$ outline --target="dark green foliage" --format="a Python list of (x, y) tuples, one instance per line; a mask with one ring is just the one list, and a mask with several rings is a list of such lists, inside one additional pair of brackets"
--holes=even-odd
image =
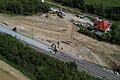
[(100, 4), (110, 6), (114, 6), (112, 7), (116, 6), (120, 6), (120, 0), (85, 0), (86, 4)]
[(95, 78), (90, 76), (91, 75), (87, 75), (85, 72), (77, 70), (77, 65), (73, 62), (66, 62), (60, 61), (54, 58), (44, 54), (44, 53), (39, 52), (24, 44), (9, 35), (2, 33), (0, 33), (0, 56), (4, 57), (6, 59), (12, 63), (13, 63), (18, 66), (22, 68), (30, 77), (31, 75), (32, 80), (99, 80)]
[(119, 7), (109, 6), (99, 3), (100, 4), (86, 4), (84, 0), (53, 0), (61, 3), (64, 5), (68, 5), (66, 6), (77, 8), (83, 10), (83, 12), (87, 11), (87, 12), (99, 15), (100, 16), (111, 19), (118, 21), (120, 20), (120, 7), (118, 6)]
[(97, 39), (97, 36), (93, 33), (88, 30), (89, 29), (84, 28), (81, 26), (80, 25), (80, 30), (77, 32), (79, 32), (86, 35), (94, 38)]
[(112, 34), (111, 39), (113, 43), (117, 43), (120, 44), (120, 27), (118, 23), (114, 23), (112, 27), (110, 28), (112, 29), (111, 34), (111, 36)]
[(91, 4), (93, 5), (89, 5), (85, 6), (87, 7), (87, 12), (88, 12), (99, 15), (100, 16), (111, 19), (118, 21), (120, 20), (120, 7), (113, 7), (107, 6), (100, 4)]
[(115, 23), (114, 23), (111, 28), (111, 31), (107, 33), (102, 35), (101, 38), (102, 40), (109, 41), (113, 43), (117, 43), (116, 44), (120, 45), (120, 28), (119, 24)]
[(42, 12), (46, 12), (50, 9), (49, 8), (46, 4), (41, 2), (41, 0), (0, 0), (0, 12), (3, 13), (9, 13), (16, 14), (27, 15), (31, 15), (35, 13)]
[(85, 1), (83, 0), (53, 0), (61, 3), (63, 3), (63, 5), (67, 5), (68, 6), (77, 8), (85, 10)]

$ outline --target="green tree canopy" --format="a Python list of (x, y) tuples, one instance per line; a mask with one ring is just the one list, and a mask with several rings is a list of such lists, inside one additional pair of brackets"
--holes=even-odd
[(41, 0), (0, 0), (0, 12), (3, 13), (10, 13), (15, 14), (28, 15), (40, 12), (47, 12), (49, 9), (48, 5), (44, 3), (41, 2)]

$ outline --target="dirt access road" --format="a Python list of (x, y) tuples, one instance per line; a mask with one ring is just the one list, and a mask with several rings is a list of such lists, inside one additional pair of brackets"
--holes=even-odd
[(17, 27), (17, 32), (35, 39), (43, 43), (48, 45), (57, 44), (58, 40), (60, 43), (60, 50), (64, 51), (65, 52), (69, 53), (73, 55), (77, 55), (78, 57), (88, 61), (89, 62), (99, 64), (103, 66), (109, 67), (110, 68), (116, 65), (116, 66), (120, 66), (120, 46), (114, 45), (107, 43), (98, 41), (94, 39), (84, 35), (77, 32), (78, 30), (79, 29), (67, 20), (58, 18), (56, 15), (50, 16), (47, 18), (46, 19), (45, 14), (41, 16), (26, 16), (28, 17), (20, 16), (12, 17), (8, 16), (0, 15), (0, 20), (1, 24), (8, 25), (11, 30), (13, 27)]
[(30, 80), (20, 72), (8, 64), (4, 62), (1, 60), (0, 61), (0, 80)]

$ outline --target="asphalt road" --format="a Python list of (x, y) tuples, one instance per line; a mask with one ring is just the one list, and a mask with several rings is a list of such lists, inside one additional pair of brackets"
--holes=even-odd
[(39, 49), (42, 49), (47, 52), (47, 54), (51, 55), (52, 56), (61, 60), (68, 61), (72, 61), (76, 62), (76, 63), (78, 67), (79, 68), (84, 70), (88, 73), (95, 76), (100, 78), (104, 80), (120, 80), (120, 76), (108, 71), (101, 68), (93, 64), (91, 64), (85, 61), (80, 59), (75, 56), (71, 55), (68, 53), (64, 53), (62, 52), (59, 54), (50, 53), (50, 51), (52, 51), (51, 47), (42, 43), (39, 42), (35, 40), (22, 35), (18, 33), (14, 32), (13, 31), (8, 29), (5, 27), (1, 25), (0, 26), (0, 32), (3, 32), (11, 35), (15, 37), (20, 40), (24, 41), (24, 42), (33, 46)]

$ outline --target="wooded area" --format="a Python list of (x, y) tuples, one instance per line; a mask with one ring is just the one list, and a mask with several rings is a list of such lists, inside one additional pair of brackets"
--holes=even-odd
[(81, 10), (83, 10), (83, 12), (87, 12), (91, 13), (96, 14), (105, 18), (106, 18), (118, 21), (120, 20), (120, 7), (118, 6), (119, 7), (113, 6), (108, 6), (100, 3), (98, 4), (87, 4), (86, 5), (85, 0), (53, 0), (55, 1), (63, 4), (64, 5), (71, 7), (77, 8)]
[(41, 2), (41, 0), (0, 0), (0, 13), (4, 13), (15, 14), (27, 15), (31, 15), (39, 12), (47, 12), (49, 9), (48, 5), (44, 3)]
[(30, 76), (32, 80), (100, 80), (98, 79), (97, 79), (87, 74), (83, 71), (79, 71), (77, 68), (77, 65), (73, 62), (67, 62), (61, 61), (52, 57), (49, 56), (43, 53), (37, 51), (17, 40), (15, 39), (17, 38), (12, 37), (9, 35), (2, 33), (0, 33), (0, 56), (4, 57), (6, 59), (12, 63), (13, 63), (21, 68)]
[(110, 6), (115, 7), (113, 6), (118, 7), (119, 6), (120, 8), (120, 0), (85, 0), (86, 4), (100, 4)]

